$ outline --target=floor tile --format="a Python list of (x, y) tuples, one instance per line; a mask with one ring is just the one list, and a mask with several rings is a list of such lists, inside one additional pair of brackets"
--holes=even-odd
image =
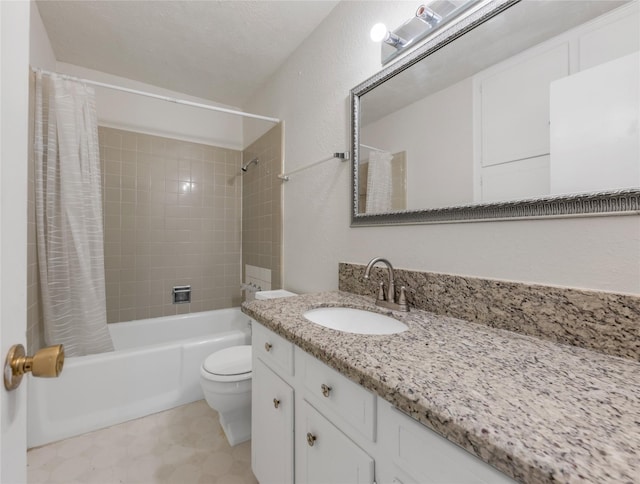
[(217, 413), (202, 400), (160, 413), (30, 450), (27, 455), (28, 464), (27, 471), (29, 484), (60, 483), (105, 484), (201, 484), (258, 484), (250, 469), (250, 441), (231, 448), (219, 424)]

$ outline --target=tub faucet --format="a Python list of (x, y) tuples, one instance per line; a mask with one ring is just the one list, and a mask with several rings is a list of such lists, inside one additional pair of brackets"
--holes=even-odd
[(370, 260), (365, 270), (364, 278), (368, 280), (370, 277), (370, 270), (379, 262), (385, 264), (386, 266), (388, 278), (388, 288), (385, 296), (385, 289), (383, 280), (379, 284), (379, 288), (377, 298), (375, 304), (378, 306), (400, 311), (409, 311), (408, 305), (406, 301), (406, 291), (405, 286), (400, 286), (400, 293), (397, 304), (395, 300), (395, 293), (394, 270), (392, 264), (386, 259), (381, 257), (377, 257)]

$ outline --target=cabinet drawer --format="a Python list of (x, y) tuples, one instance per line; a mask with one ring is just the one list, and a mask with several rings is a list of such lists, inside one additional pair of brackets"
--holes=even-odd
[(253, 354), (262, 360), (269, 367), (281, 373), (289, 375), (293, 375), (294, 371), (293, 356), (293, 351), (294, 345), (283, 338), (258, 323), (254, 323), (252, 327)]
[(396, 480), (405, 484), (416, 483), (483, 484), (515, 484), (510, 478), (480, 459), (411, 418), (403, 414), (386, 401), (380, 401), (378, 405), (379, 411), (378, 422), (380, 434), (388, 439), (388, 451), (396, 467), (401, 470)]
[(300, 355), (300, 370), (309, 400), (328, 417), (341, 428), (351, 427), (371, 441), (375, 441), (376, 396), (356, 383), (351, 381), (315, 358), (296, 348), (296, 355)]

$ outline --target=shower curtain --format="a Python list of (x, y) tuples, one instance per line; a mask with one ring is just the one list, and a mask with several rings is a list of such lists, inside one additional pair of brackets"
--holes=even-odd
[(77, 82), (37, 72), (35, 86), (35, 166), (36, 228), (45, 342), (49, 344), (64, 344), (66, 355), (77, 356), (114, 350), (107, 326), (104, 265), (101, 180), (94, 89)]

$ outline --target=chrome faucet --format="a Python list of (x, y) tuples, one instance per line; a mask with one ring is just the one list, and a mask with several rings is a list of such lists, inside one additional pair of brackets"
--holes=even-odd
[(379, 262), (385, 264), (387, 271), (389, 283), (388, 284), (388, 288), (385, 296), (385, 289), (383, 280), (379, 284), (379, 289), (375, 305), (394, 310), (403, 311), (409, 311), (408, 305), (406, 301), (406, 291), (405, 286), (400, 286), (400, 293), (397, 304), (395, 300), (395, 291), (394, 270), (392, 264), (386, 259), (381, 257), (377, 257), (370, 260), (365, 270), (364, 278), (368, 280), (370, 277), (370, 270)]

